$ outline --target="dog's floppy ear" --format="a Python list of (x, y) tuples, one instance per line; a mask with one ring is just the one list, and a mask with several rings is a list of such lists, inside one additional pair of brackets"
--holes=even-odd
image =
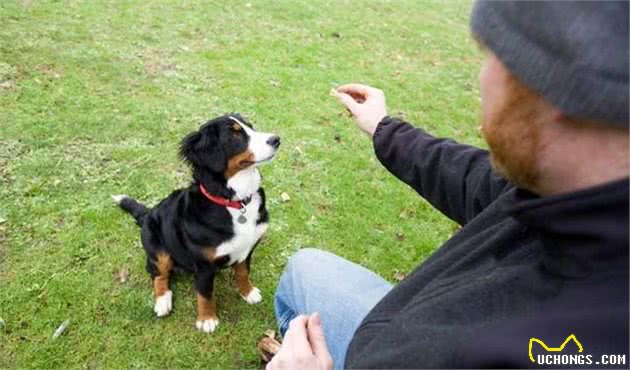
[(184, 138), (181, 143), (179, 153), (183, 160), (195, 167), (204, 167), (216, 172), (223, 172), (226, 168), (226, 157), (223, 148), (219, 144), (218, 131), (214, 125), (201, 130), (191, 133)]

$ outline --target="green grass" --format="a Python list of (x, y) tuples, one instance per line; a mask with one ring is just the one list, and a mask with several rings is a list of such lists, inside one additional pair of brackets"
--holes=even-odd
[[(477, 73), (480, 56), (469, 37), (467, 22), (470, 3), (455, 1), (334, 2), (324, 1), (197, 3), (126, 1), (25, 1), (0, 1), (0, 258), (0, 338), (0, 367), (143, 368), (252, 368), (259, 365), (254, 343), (264, 330), (275, 327), (272, 300), (273, 290), (289, 255), (306, 246), (321, 247), (374, 270), (392, 282), (397, 271), (409, 272), (449, 237), (456, 226), (392, 176), (376, 160), (370, 143), (328, 94), (331, 87), (348, 82), (364, 82), (385, 90), (391, 115), (400, 115), (437, 135), (479, 145)], [(263, 169), (271, 219), (270, 230), (254, 257), (252, 279), (263, 291), (263, 304), (247, 306), (230, 286), (230, 273), (225, 271), (217, 281), (220, 327), (213, 335), (202, 334), (194, 328), (195, 302), (190, 275), (174, 280), (175, 310), (169, 317), (157, 320), (152, 313), (150, 281), (144, 270), (144, 256), (135, 224), (109, 201), (110, 194), (127, 193), (152, 204), (189, 181), (188, 169), (175, 156), (179, 139), (209, 118), (232, 110), (245, 114), (261, 129), (282, 135), (283, 145), (276, 161)], [(53, 341), (51, 334), (66, 319), (72, 320), (65, 334)], [(129, 280), (121, 285), (115, 278), (117, 271), (129, 269)], [(282, 191), (291, 195), (288, 203), (280, 200)]]

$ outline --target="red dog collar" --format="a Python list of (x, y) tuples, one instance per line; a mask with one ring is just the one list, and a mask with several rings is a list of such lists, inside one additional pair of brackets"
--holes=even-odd
[(232, 201), (222, 197), (212, 195), (208, 193), (203, 184), (199, 184), (199, 188), (202, 194), (208, 199), (213, 202), (222, 206), (238, 209), (244, 208), (244, 204), (246, 204), (249, 202), (241, 201)]

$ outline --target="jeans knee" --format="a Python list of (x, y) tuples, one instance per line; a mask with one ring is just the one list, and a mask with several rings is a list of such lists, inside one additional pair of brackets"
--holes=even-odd
[(304, 248), (299, 250), (295, 253), (289, 258), (287, 266), (287, 270), (292, 270), (296, 269), (301, 270), (301, 266), (308, 266), (312, 264), (316, 260), (327, 253), (319, 249), (313, 248)]
[(318, 249), (312, 248), (304, 248), (293, 254), (289, 259), (280, 279), (278, 286), (278, 290), (282, 291), (293, 290), (295, 284), (299, 284), (303, 277), (311, 275), (313, 268), (318, 269), (316, 266), (321, 258), (327, 256), (328, 253)]

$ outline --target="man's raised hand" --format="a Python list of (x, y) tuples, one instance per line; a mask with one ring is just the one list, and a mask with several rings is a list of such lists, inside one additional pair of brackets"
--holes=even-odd
[(365, 132), (372, 138), (378, 124), (387, 114), (384, 91), (366, 85), (358, 84), (347, 84), (332, 90), (331, 95), (335, 96), (342, 105), (351, 113), (353, 118), (361, 130)]

